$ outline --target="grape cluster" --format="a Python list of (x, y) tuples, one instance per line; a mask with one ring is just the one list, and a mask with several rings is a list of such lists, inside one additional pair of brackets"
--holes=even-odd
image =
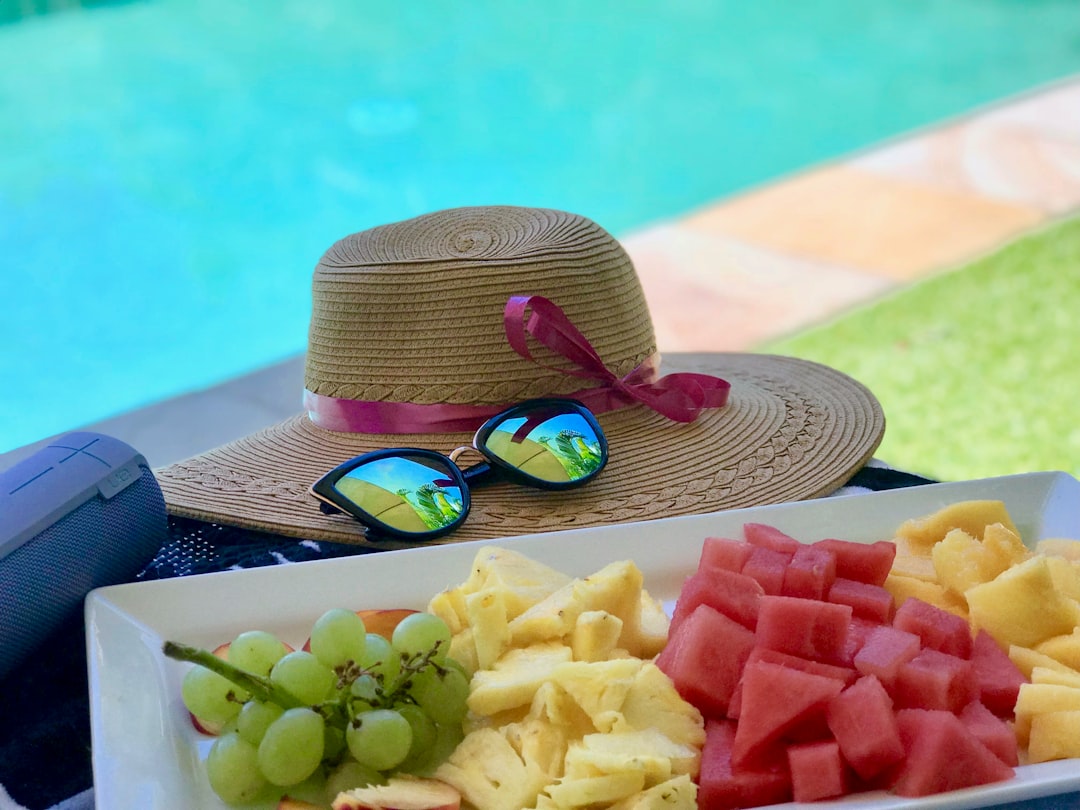
[(203, 728), (221, 729), (207, 757), (206, 768), (211, 788), (228, 804), (251, 802), (272, 787), (291, 787), (320, 774), (326, 777), (328, 795), (384, 781), (392, 772), (427, 776), (460, 742), (470, 682), (462, 667), (447, 655), (451, 633), (442, 619), (427, 613), (411, 613), (396, 626), (390, 639), (366, 631), (362, 617), (348, 609), (332, 609), (314, 623), (306, 649), (292, 651), (272, 633), (256, 630), (242, 633), (227, 646), (227, 657), (166, 641), (165, 655), (195, 663), (182, 680), (182, 702)]

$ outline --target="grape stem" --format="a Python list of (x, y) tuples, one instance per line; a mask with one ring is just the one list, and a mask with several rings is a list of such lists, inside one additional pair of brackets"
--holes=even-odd
[(267, 677), (262, 677), (247, 672), (206, 650), (171, 641), (164, 641), (163, 653), (170, 658), (199, 665), (216, 673), (252, 695), (255, 699), (265, 702), (272, 702), (285, 709), (306, 707), (305, 703), (287, 690), (276, 684)]

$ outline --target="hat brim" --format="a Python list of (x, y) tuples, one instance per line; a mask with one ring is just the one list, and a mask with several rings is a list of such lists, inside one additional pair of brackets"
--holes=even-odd
[[(693, 514), (820, 497), (837, 489), (871, 458), (883, 436), (886, 422), (879, 402), (862, 384), (835, 369), (795, 358), (753, 354), (694, 355), (690, 363), (664, 364), (663, 372), (689, 370), (718, 375), (732, 384), (726, 407), (704, 411), (693, 423), (675, 423), (641, 405), (598, 415), (610, 448), (609, 464), (597, 478), (581, 489), (557, 492), (535, 490), (508, 483), (493, 483), (473, 493), (471, 513), (463, 526), (438, 542), (475, 540)], [(361, 453), (393, 446), (423, 447), (444, 452), (471, 443), (472, 434), (381, 435), (337, 433), (315, 427), (303, 414), (221, 447), (155, 471), (169, 510), (174, 515), (284, 535), (387, 549), (407, 547), (411, 544), (366, 538), (363, 526), (347, 515), (325, 516), (308, 490), (311, 484), (334, 466)]]

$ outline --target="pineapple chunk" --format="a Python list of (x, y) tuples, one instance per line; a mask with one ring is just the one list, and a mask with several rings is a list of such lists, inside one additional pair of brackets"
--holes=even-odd
[(1024, 545), (1023, 541), (1016, 531), (1000, 523), (988, 524), (984, 531), (982, 542), (987, 555), (986, 570), (988, 574), (987, 579), (991, 579), (1013, 566), (1021, 563), (1033, 556), (1032, 552)]
[(593, 734), (585, 736), (579, 745), (572, 748), (567, 755), (567, 774), (585, 772), (589, 769), (612, 773), (627, 767), (624, 763), (640, 761), (645, 769), (647, 784), (652, 785), (668, 780), (674, 775), (695, 775), (699, 767), (700, 753), (695, 746), (674, 742), (656, 729), (648, 728), (621, 733)]
[(606, 611), (585, 611), (580, 614), (571, 634), (570, 643), (574, 659), (578, 661), (594, 662), (606, 660), (612, 656), (617, 647), (618, 640), (622, 630), (622, 620)]
[(967, 606), (965, 601), (936, 582), (897, 574), (894, 569), (887, 577), (884, 586), (893, 596), (894, 605), (898, 607), (909, 598), (915, 598), (963, 617), (967, 617)]
[(1032, 668), (1030, 679), (1032, 683), (1040, 683), (1055, 684), (1069, 686), (1080, 689), (1080, 671), (1071, 672), (1065, 669), (1055, 669), (1047, 667), (1036, 666)]
[(1080, 600), (1080, 561), (1070, 560), (1064, 557), (1055, 555), (1047, 555), (1046, 559), (1054, 585), (1059, 591), (1073, 599)]
[(637, 655), (641, 647), (641, 594), (643, 577), (639, 569), (631, 561), (618, 561), (585, 578), (573, 580), (514, 619), (510, 625), (513, 646), (520, 646), (545, 640), (569, 636), (582, 612), (602, 610), (619, 618), (623, 624), (618, 644), (632, 655)]
[(999, 522), (986, 527), (981, 541), (960, 528), (951, 530), (941, 540), (932, 547), (931, 554), (938, 582), (960, 597), (970, 588), (993, 579), (1012, 566), (1028, 559), (1031, 555), (1017, 535)]
[(961, 529), (953, 529), (931, 547), (931, 554), (937, 581), (954, 594), (961, 595), (970, 588), (994, 578), (999, 571), (989, 576), (986, 567), (982, 544), (978, 539)]
[(904, 577), (936, 583), (936, 574), (931, 554), (932, 544), (915, 546), (906, 537), (896, 536), (893, 541), (896, 548), (896, 554), (891, 568), (892, 574)]
[(1056, 710), (1040, 714), (1031, 718), (1030, 736), (1028, 748), (1028, 761), (1032, 763), (1061, 759), (1080, 757), (1080, 710)]
[[(564, 781), (573, 781), (606, 774), (618, 774), (626, 772), (641, 772), (644, 776), (643, 788), (653, 785), (671, 778), (671, 760), (664, 756), (655, 754), (648, 749), (617, 750), (610, 747), (604, 748), (593, 748), (587, 744), (588, 737), (580, 743), (571, 747), (566, 754), (566, 770)], [(630, 735), (599, 734), (590, 736), (615, 739), (622, 736), (636, 736)], [(635, 741), (640, 744), (641, 740), (630, 740), (631, 746)]]
[(970, 619), (974, 628), (985, 628), (1003, 647), (1012, 644), (1031, 647), (1050, 637), (1070, 632), (1080, 621), (1080, 603), (1056, 591), (1045, 556), (1038, 555), (1010, 568), (992, 581), (975, 586), (966, 592)]
[(563, 638), (571, 633), (580, 614), (586, 607), (576, 602), (573, 587), (574, 583), (569, 583), (547, 597), (539, 601), (512, 620), (509, 626), (512, 647), (521, 647), (544, 641)]
[(697, 787), (690, 777), (683, 775), (654, 786), (640, 793), (622, 800), (612, 806), (611, 810), (697, 810)]
[(465, 597), (468, 619), (476, 652), (477, 668), (482, 669), (489, 669), (508, 648), (510, 643), (510, 634), (507, 617), (507, 606), (503, 591), (486, 587)]
[(530, 704), (542, 683), (551, 679), (553, 672), (558, 665), (571, 660), (571, 649), (556, 642), (548, 642), (520, 649), (511, 649), (498, 661), (493, 669), (480, 669), (473, 675), (468, 700), (469, 711), (479, 715), (489, 716)]
[(1061, 557), (1071, 561), (1080, 563), (1080, 540), (1065, 538), (1046, 538), (1038, 541), (1035, 548), (1036, 552), (1052, 556)]
[(1055, 711), (1080, 711), (1080, 689), (1058, 684), (1048, 684), (1024, 683), (1020, 688), (1015, 708), (1015, 720), (1014, 729), (1018, 742), (1022, 745), (1029, 745), (1031, 727), (1033, 718)]
[(449, 589), (435, 595), (428, 604), (427, 611), (441, 618), (447, 625), (453, 635), (461, 633), (467, 626), (468, 620), (463, 591), (459, 589)]
[(1049, 656), (1075, 670), (1080, 670), (1080, 626), (1076, 626), (1071, 633), (1063, 634), (1046, 639), (1035, 646), (1035, 651)]
[(467, 735), (447, 761), (438, 767), (435, 777), (449, 784), (458, 790), (470, 805), (487, 810), (518, 810), (534, 806), (537, 797), (547, 780), (539, 768), (524, 762), (506, 739), (496, 729), (479, 729)]
[(466, 594), (485, 589), (494, 589), (504, 592), (508, 618), (512, 619), (568, 583), (572, 579), (567, 575), (520, 553), (500, 547), (484, 547), (475, 556), (471, 577), (460, 587)]
[[(621, 708), (621, 712), (625, 723), (631, 729), (654, 729), (671, 740), (680, 741), (700, 750), (705, 741), (704, 720), (699, 710), (679, 695), (669, 677), (652, 662), (646, 662), (638, 672)], [(696, 777), (696, 763), (691, 775)]]
[(1039, 667), (1066, 673), (1067, 674), (1076, 671), (1053, 658), (1029, 648), (1013, 644), (1008, 647), (1008, 654), (1010, 659), (1027, 678), (1031, 681), (1034, 670)]
[(605, 721), (605, 716), (620, 710), (631, 687), (634, 679), (643, 662), (635, 658), (619, 658), (600, 662), (572, 662), (560, 664), (550, 672), (550, 679), (568, 693), (586, 713), (598, 729), (605, 730), (604, 726), (610, 725), (610, 721)]
[(660, 601), (654, 598), (643, 587), (640, 597), (641, 605), (640, 614), (640, 648), (638, 655), (642, 658), (653, 658), (659, 654), (667, 643), (670, 621)]
[(607, 804), (615, 802), (641, 792), (645, 787), (645, 777), (644, 768), (632, 771), (625, 771), (569, 780), (564, 779), (547, 787), (546, 791), (557, 807), (565, 809)]
[(950, 504), (927, 516), (906, 521), (896, 530), (896, 538), (906, 540), (912, 549), (928, 551), (933, 544), (939, 541), (952, 529), (961, 529), (974, 537), (983, 537), (986, 527), (992, 524), (999, 523), (1015, 534), (1019, 534), (1003, 502), (998, 500), (968, 500)]

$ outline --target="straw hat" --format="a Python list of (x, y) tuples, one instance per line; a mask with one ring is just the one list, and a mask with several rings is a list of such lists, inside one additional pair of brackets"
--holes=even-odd
[(316, 265), (305, 377), (304, 413), (212, 451), (155, 471), (171, 514), (294, 536), (392, 548), (406, 544), (366, 539), (363, 525), (345, 515), (324, 516), (307, 488), (325, 472), (359, 453), (389, 447), (419, 447), (445, 452), (468, 443), (482, 419), (524, 399), (542, 396), (573, 396), (590, 404), (607, 436), (611, 461), (598, 478), (578, 490), (551, 493), (500, 482), (475, 491), (466, 524), (439, 542), (481, 539), (666, 517), (817, 497), (837, 489), (872, 456), (884, 432), (880, 405), (864, 386), (831, 368), (791, 358), (751, 354), (716, 354), (707, 376), (662, 374), (645, 298), (629, 257), (613, 236), (585, 217), (553, 210), (501, 206), (451, 209), (360, 232), (336, 242)]

